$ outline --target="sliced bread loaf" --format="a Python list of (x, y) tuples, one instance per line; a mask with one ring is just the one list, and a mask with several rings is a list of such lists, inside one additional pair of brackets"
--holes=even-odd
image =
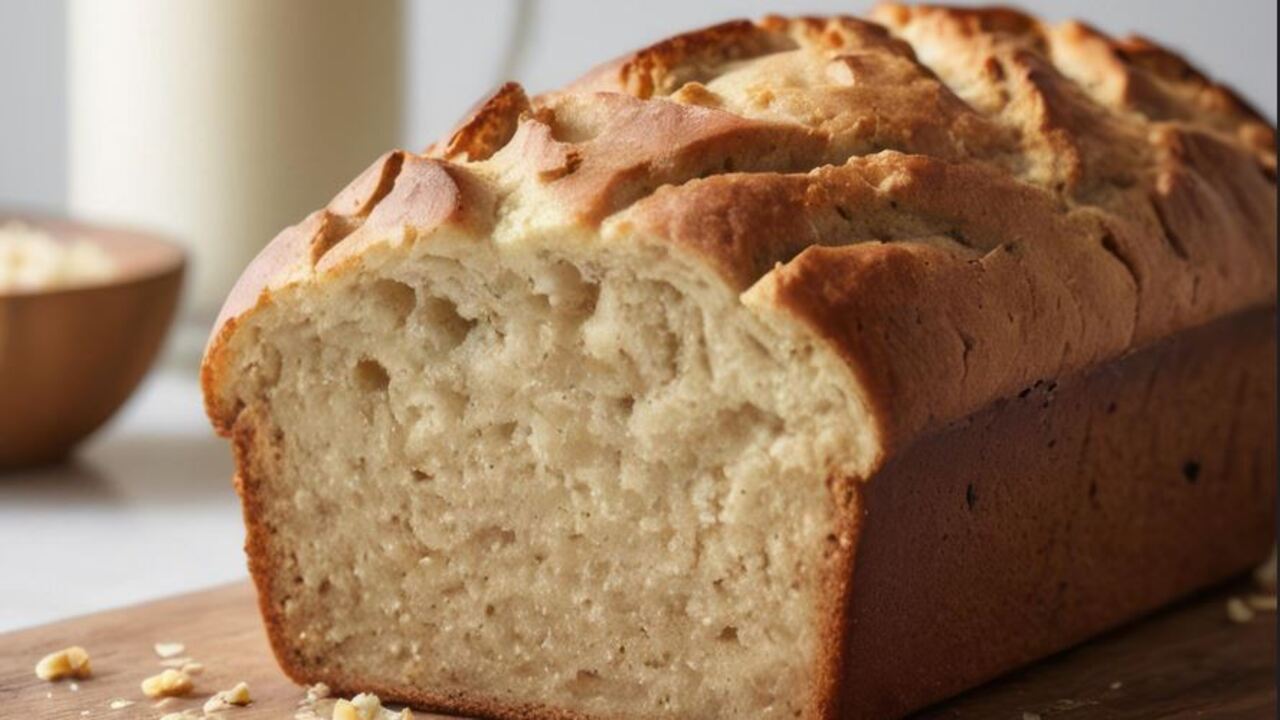
[(668, 40), (600, 68), (569, 88), (534, 98), (507, 84), (426, 154), (388, 153), (324, 208), (278, 236), (246, 272), (225, 306), (204, 360), (203, 379), (210, 418), (235, 444), (251, 568), (275, 652), (293, 678), (493, 718), (821, 718), (898, 715), (1079, 640), (1264, 558), (1271, 533), (1274, 457), (1275, 131), (1227, 91), (1148, 41), (1111, 39), (1079, 23), (1051, 26), (1009, 11), (882, 6), (875, 23), (841, 17), (733, 22)]

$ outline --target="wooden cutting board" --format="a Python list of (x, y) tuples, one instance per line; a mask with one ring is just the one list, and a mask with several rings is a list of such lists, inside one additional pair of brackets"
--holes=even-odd
[[(199, 708), (210, 694), (244, 680), (251, 686), (254, 704), (225, 713), (226, 720), (292, 719), (304, 691), (287, 680), (275, 665), (258, 618), (252, 589), (246, 582), (94, 615), (0, 636), (0, 718), (109, 719), (155, 718), (187, 708)], [(1228, 597), (1250, 593), (1251, 585), (1243, 580), (1201, 595), (1140, 622), (1018, 672), (921, 714), (928, 718), (992, 718), (1027, 719), (1192, 717), (1275, 718), (1275, 614), (1261, 613), (1248, 625), (1229, 622), (1224, 608)], [(192, 696), (157, 708), (139, 692), (140, 680), (162, 669), (152, 645), (158, 642), (182, 642), (188, 655), (204, 665)], [(34, 677), (33, 666), (45, 653), (73, 644), (83, 645), (91, 654), (94, 678), (77, 683), (47, 683)], [(119, 697), (136, 703), (118, 710), (109, 709), (110, 702)], [(316, 709), (323, 718), (329, 718), (331, 702)], [(416, 718), (440, 718), (419, 713)]]

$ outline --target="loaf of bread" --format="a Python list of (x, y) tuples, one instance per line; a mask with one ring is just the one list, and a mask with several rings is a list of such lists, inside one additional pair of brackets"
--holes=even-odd
[(731, 22), (670, 39), (601, 67), (567, 88), (532, 98), (508, 83), (426, 153), (389, 152), (323, 208), (280, 234), (252, 264), (227, 301), (206, 353), (202, 380), (212, 423), (234, 443), (250, 563), (273, 648), (290, 677), (445, 711), (502, 719), (887, 717), (902, 715), (1107, 629), (1263, 560), (1272, 541), (1275, 458), (1276, 153), (1274, 129), (1231, 93), (1151, 41), (1112, 39), (1081, 23), (1047, 24), (1011, 11), (885, 6), (870, 20), (836, 17)]

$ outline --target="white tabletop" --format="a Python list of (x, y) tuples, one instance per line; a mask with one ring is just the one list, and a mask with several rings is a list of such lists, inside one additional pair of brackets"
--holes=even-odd
[(73, 461), (65, 466), (0, 475), (0, 632), (235, 580), (246, 576), (238, 501), (230, 483), (232, 468), (228, 444), (213, 435), (203, 413), (196, 377), (190, 372), (164, 370), (153, 373), (116, 418), (80, 449)]

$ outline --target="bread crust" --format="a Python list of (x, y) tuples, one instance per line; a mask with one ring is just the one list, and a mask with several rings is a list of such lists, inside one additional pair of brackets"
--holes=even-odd
[[(1011, 398), (1039, 382), (1078, 383), (1077, 405), (1114, 388), (1099, 379), (1202, 352), (1215, 341), (1257, 353), (1256, 317), (1273, 311), (1276, 293), (1275, 131), (1255, 110), (1171, 52), (1140, 38), (1113, 39), (1080, 22), (1051, 26), (1015, 11), (884, 5), (867, 21), (844, 17), (738, 21), (678, 36), (598, 68), (565, 89), (530, 99), (517, 85), (504, 85), (445, 141), (422, 155), (399, 151), (384, 156), (325, 208), (277, 236), (248, 268), (219, 315), (201, 370), (206, 406), (216, 429), (234, 440), (249, 537), (247, 548), (273, 645), (285, 671), (300, 681), (324, 680), (340, 690), (369, 690), (427, 707), (501, 718), (571, 718), (561, 710), (376, 685), (367, 678), (314, 677), (293, 661), (268, 597), (272, 575), (254, 489), (269, 473), (270, 444), (253, 437), (254, 419), (225, 394), (231, 342), (239, 323), (279, 294), (351, 269), (370, 248), (388, 243), (427, 242), (442, 230), (475, 238), (565, 235), (664, 245), (715, 272), (747, 305), (790, 318), (818, 336), (845, 360), (872, 410), (884, 450), (864, 477), (840, 478), (841, 542), (833, 554), (823, 616), (832, 618), (813, 715), (826, 718), (902, 713), (1138, 614), (1252, 561), (1258, 543), (1253, 530), (1195, 574), (1132, 576), (1139, 590), (1109, 608), (1088, 604), (1084, 620), (1017, 646), (997, 643), (965, 672), (942, 660), (894, 675), (864, 669), (890, 642), (864, 628), (910, 632), (892, 619), (870, 621), (860, 607), (893, 607), (888, 569), (876, 570), (877, 506), (895, 507), (894, 487), (945, 482), (921, 473), (946, 452), (962, 454), (978, 423), (1000, 424)], [(1013, 477), (1017, 442), (1048, 442), (1033, 429), (1005, 429), (992, 468)], [(1274, 415), (1216, 405), (1211, 418), (1274, 426)], [(1253, 524), (1259, 510), (1232, 499), (1218, 515)], [(1029, 470), (1047, 483), (1063, 468), (1047, 460)], [(1180, 411), (1175, 399), (1149, 404), (1150, 415)], [(1274, 454), (1274, 443), (1251, 435), (1253, 451)], [(955, 580), (977, 587), (988, 580), (978, 573)], [(921, 607), (899, 596), (906, 618)], [(1146, 438), (1139, 431), (1116, 429), (1117, 437)], [(1191, 379), (1207, 382), (1215, 370), (1206, 367)], [(1238, 490), (1250, 479), (1225, 473)], [(1134, 513), (1152, 510), (1130, 495)]]
[(845, 718), (898, 717), (1147, 613), (1194, 589), (1220, 582), (1262, 563), (1274, 542), (1276, 453), (1275, 310), (1259, 309), (1220, 320), (1088, 372), (1039, 380), (929, 437), (892, 459), (862, 490), (863, 523), (848, 609), (848, 672), (841, 687)]
[[(1028, 380), (1098, 365), (1164, 337), (1246, 308), (1275, 304), (1274, 130), (1232, 94), (1147, 40), (1112, 40), (1077, 22), (1053, 29), (1016, 12), (882, 6), (875, 15), (907, 38), (914, 27), (960, 57), (984, 58), (978, 79), (1010, 97), (999, 115), (972, 121), (979, 134), (1024, 136), (1011, 147), (977, 147), (956, 118), (946, 120), (946, 136), (964, 139), (963, 147), (922, 139), (934, 130), (909, 112), (921, 93), (901, 97), (880, 122), (903, 121), (910, 132), (902, 150), (833, 158), (839, 138), (817, 128), (667, 100), (659, 93), (692, 62), (706, 81), (726, 63), (761, 62), (792, 47), (812, 49), (812, 64), (860, 68), (858, 82), (885, 81), (867, 68), (908, 60), (961, 115), (981, 116), (916, 59), (915, 51), (880, 26), (849, 18), (767, 18), (758, 24), (730, 23), (675, 38), (593, 71), (583, 82), (529, 104), (517, 87), (504, 86), (455, 133), (489, 157), (483, 177), (462, 164), (397, 151), (382, 158), (327, 208), (280, 234), (248, 269), (219, 316), (207, 356), (215, 366), (225, 327), (283, 285), (315, 281), (336, 259), (358, 254), (383, 233), (409, 232), (424, 239), (447, 225), (482, 235), (494, 221), (474, 207), (496, 203), (493, 171), (509, 179), (503, 206), (532, 207), (539, 229), (596, 232), (677, 245), (719, 272), (730, 286), (787, 310), (830, 340), (875, 396), (893, 447), (975, 410)], [(1110, 78), (1127, 90), (1116, 96), (1089, 97), (1048, 60), (1069, 57), (1073, 74)], [(1012, 171), (1006, 152), (1027, 163), (1050, 153), (1049, 177)], [(814, 103), (837, 90), (821, 85), (802, 89)], [(229, 432), (228, 409), (210, 407), (215, 424)], [(359, 230), (374, 210), (385, 222)], [(497, 151), (485, 144), (510, 133), (507, 144)], [(903, 317), (903, 308), (919, 309), (922, 322)], [(412, 184), (397, 177), (407, 157)], [(216, 398), (219, 383), (209, 381), (205, 397)]]

